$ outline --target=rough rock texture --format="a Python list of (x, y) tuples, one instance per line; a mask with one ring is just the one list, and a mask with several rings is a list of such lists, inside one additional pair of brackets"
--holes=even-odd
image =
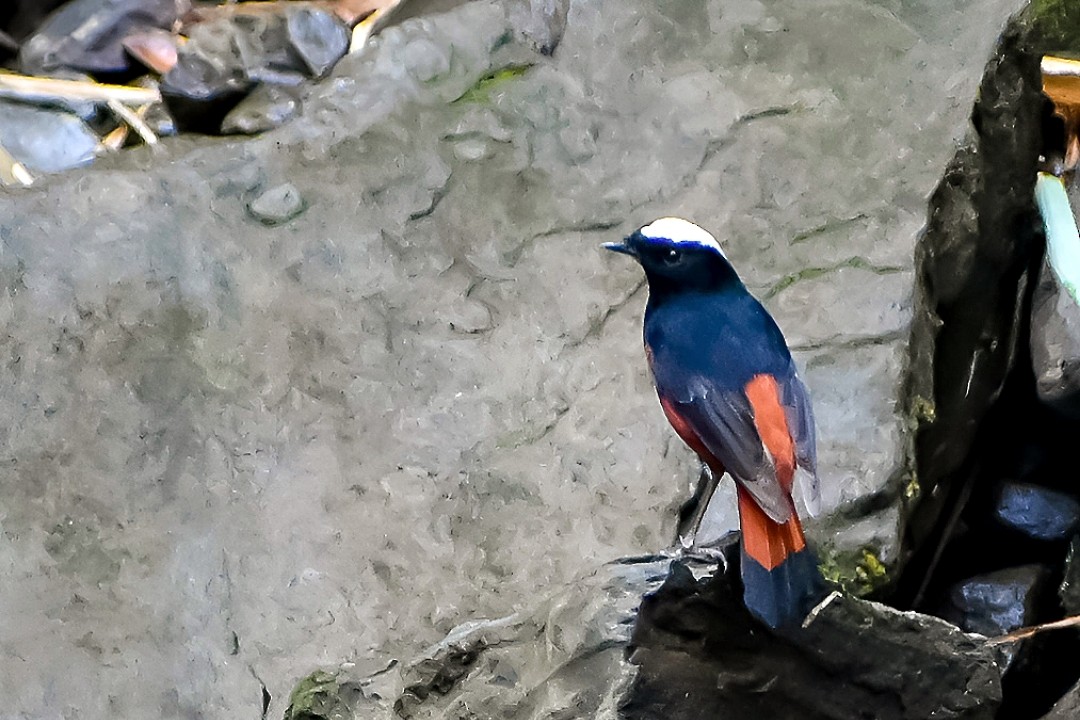
[(286, 720), (308, 717), (370, 718), (525, 717), (614, 717), (617, 706), (626, 696), (637, 670), (625, 659), (641, 597), (658, 589), (667, 575), (671, 557), (641, 557), (612, 562), (502, 619), (465, 623), (412, 661), (372, 670), (359, 664), (330, 673), (319, 671), (301, 681), (291, 695)]
[(834, 594), (821, 604), (802, 627), (780, 638), (754, 627), (740, 601), (740, 593), (728, 580), (735, 572), (698, 578), (677, 563), (659, 591), (644, 600), (634, 635), (632, 660), (639, 668), (634, 684), (623, 700), (623, 719), (754, 718), (838, 720), (872, 717), (878, 720), (941, 718), (993, 718), (1001, 697), (1001, 665), (998, 654), (979, 636), (967, 635), (943, 620)]
[(716, 551), (728, 558), (728, 572), (696, 558), (643, 557), (613, 562), (509, 617), (464, 625), (412, 662), (375, 669), (352, 666), (333, 672), (317, 671), (300, 682), (291, 697), (285, 720), (320, 718), (458, 718), (548, 717), (693, 720), (705, 717), (854, 720), (871, 716), (879, 720), (942, 718), (992, 718), (1001, 697), (1001, 656), (979, 636), (967, 635), (942, 620), (834, 594), (818, 608), (808, 626), (777, 638), (755, 624), (742, 606), (737, 580), (737, 547), (729, 543)]
[[(825, 517), (809, 531), (841, 578), (856, 558), (868, 583), (895, 554), (905, 444), (894, 404), (907, 334), (911, 251), (930, 191), (965, 124), (978, 75), (1012, 0), (948, 8), (937, 3), (757, 2), (607, 0), (570, 4), (561, 41), (550, 58), (536, 51), (536, 36), (518, 37), (500, 4), (480, 1), (391, 29), (302, 97), (303, 118), (250, 142), (170, 139), (161, 158), (140, 151), (0, 200), (4, 422), (0, 427), (1, 694), (5, 715), (106, 717), (259, 716), (281, 717), (298, 678), (346, 659), (373, 671), (414, 656), (465, 621), (504, 617), (614, 557), (663, 549), (674, 535), (676, 510), (697, 479), (697, 465), (665, 424), (647, 379), (639, 334), (644, 296), (639, 272), (596, 248), (658, 214), (683, 213), (718, 233), (742, 274), (775, 313), (797, 351), (819, 415)], [(250, 201), (286, 181), (296, 187), (308, 210), (272, 228), (249, 216)]]

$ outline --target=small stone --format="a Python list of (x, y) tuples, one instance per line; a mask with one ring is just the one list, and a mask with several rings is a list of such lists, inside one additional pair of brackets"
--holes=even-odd
[(1031, 356), (1038, 395), (1043, 402), (1071, 415), (1080, 415), (1080, 306), (1060, 281), (1045, 258), (1032, 299), (1030, 340)]
[(319, 9), (305, 8), (289, 13), (287, 17), (287, 31), (290, 44), (303, 61), (312, 77), (322, 77), (348, 50), (350, 34), (347, 28), (334, 15)]
[(1035, 539), (1049, 541), (1066, 539), (1075, 532), (1080, 523), (1080, 501), (1069, 494), (1033, 484), (1009, 482), (1003, 485), (993, 514), (1000, 523)]
[(454, 144), (454, 150), (455, 156), (462, 160), (471, 161), (479, 160), (489, 156), (490, 152), (488, 143), (485, 138), (477, 137), (468, 137), (459, 141)]
[(78, 117), (62, 111), (34, 107), (8, 102), (0, 102), (0, 144), (29, 169), (44, 173), (58, 172), (90, 163), (95, 157), (98, 139)]
[(249, 205), (249, 210), (253, 217), (268, 225), (275, 225), (283, 223), (301, 214), (305, 207), (304, 202), (298, 190), (291, 183), (286, 183), (265, 191)]
[(949, 594), (950, 607), (945, 612), (947, 618), (966, 631), (989, 636), (1000, 635), (1035, 622), (1034, 608), (1037, 596), (1046, 575), (1045, 569), (1039, 565), (1027, 565), (1001, 570), (967, 579), (954, 586)]
[(300, 103), (296, 95), (287, 88), (277, 85), (264, 84), (258, 86), (234, 108), (226, 116), (222, 123), (221, 132), (225, 134), (256, 134), (279, 127), (297, 115), (300, 109)]

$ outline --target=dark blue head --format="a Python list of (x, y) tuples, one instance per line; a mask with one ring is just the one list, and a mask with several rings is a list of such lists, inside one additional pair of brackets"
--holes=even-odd
[(642, 266), (648, 278), (651, 296), (673, 294), (682, 291), (698, 292), (741, 287), (741, 282), (716, 239), (709, 233), (695, 224), (681, 218), (665, 217), (644, 226), (619, 243), (604, 243), (604, 248), (634, 257)]

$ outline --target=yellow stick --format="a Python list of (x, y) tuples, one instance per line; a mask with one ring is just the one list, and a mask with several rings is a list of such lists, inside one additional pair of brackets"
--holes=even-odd
[(35, 102), (64, 100), (71, 101), (86, 101), (103, 102), (114, 101), (125, 104), (139, 105), (161, 101), (160, 93), (155, 89), (96, 83), (92, 82), (28, 76), (4, 72), (0, 72), (0, 97)]

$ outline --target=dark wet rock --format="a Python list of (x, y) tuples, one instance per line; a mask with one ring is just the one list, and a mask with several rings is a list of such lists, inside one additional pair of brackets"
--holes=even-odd
[(65, 4), (52, 14), (36, 32), (23, 43), (19, 56), (21, 71), (32, 74), (45, 74), (64, 68), (97, 73), (120, 73), (130, 68), (131, 58), (124, 49), (123, 41), (129, 31), (147, 28), (170, 29), (188, 5), (187, 0), (74, 0)]
[(292, 88), (268, 84), (263, 84), (258, 86), (229, 112), (222, 121), (221, 132), (225, 134), (255, 134), (267, 131), (280, 126), (296, 116), (300, 110), (300, 103), (296, 92)]
[(90, 163), (95, 156), (99, 139), (79, 118), (61, 110), (44, 109), (0, 100), (0, 144), (30, 170), (49, 173), (62, 171)]
[(286, 19), (288, 41), (292, 49), (303, 61), (310, 77), (321, 78), (348, 50), (350, 39), (350, 33), (343, 23), (333, 14), (317, 9), (298, 9), (287, 14)]
[(1063, 579), (1059, 589), (1059, 594), (1063, 609), (1067, 615), (1080, 615), (1080, 535), (1073, 538), (1066, 556)]
[(288, 221), (303, 212), (305, 204), (299, 191), (292, 184), (286, 183), (266, 190), (250, 203), (249, 210), (253, 217), (268, 225), (275, 225)]
[[(931, 199), (927, 226), (916, 247), (917, 276), (910, 353), (910, 370), (903, 400), (913, 434), (913, 493), (907, 511), (907, 535), (901, 558), (911, 561), (910, 584), (904, 583), (902, 602), (919, 601), (923, 582), (955, 526), (955, 518), (972, 494), (990, 494), (992, 487), (977, 489), (980, 459), (1001, 447), (978, 448), (976, 437), (1002, 393), (1020, 352), (1027, 352), (1027, 292), (1034, 279), (1041, 246), (1041, 225), (1034, 205), (1033, 190), (1042, 142), (1043, 97), (1038, 52), (1033, 52), (1034, 37), (1030, 21), (1022, 15), (1007, 26), (984, 73), (972, 114), (972, 129), (948, 165)], [(1043, 38), (1045, 47), (1057, 46), (1051, 38)]]
[(1075, 720), (1080, 717), (1080, 683), (1078, 683), (1061, 698), (1054, 706), (1049, 713), (1043, 716), (1042, 720)]
[(787, 720), (836, 718), (846, 720), (871, 716), (878, 719), (993, 718), (1001, 697), (1001, 667), (997, 653), (978, 637), (969, 636), (942, 620), (836, 594), (827, 599), (802, 628), (779, 638), (754, 626), (724, 575), (699, 578), (676, 563), (662, 589), (644, 600), (634, 636), (632, 661), (640, 667), (632, 689), (622, 704), (622, 718), (768, 717)]
[(1013, 482), (1007, 482), (1002, 485), (994, 511), (995, 518), (1002, 524), (1035, 539), (1048, 541), (1068, 539), (1080, 525), (1080, 501), (1070, 494), (1037, 485)]
[(1046, 579), (1047, 569), (1037, 565), (1028, 565), (998, 571), (970, 578), (956, 585), (949, 594), (950, 607), (943, 614), (961, 628), (987, 636), (1001, 635), (1034, 622), (1038, 596)]
[(284, 85), (297, 85), (307, 78), (319, 77), (345, 54), (348, 46), (349, 32), (337, 18), (323, 10), (308, 8), (288, 8), (279, 13), (261, 13), (229, 15), (197, 24), (193, 28), (189, 42), (180, 47), (176, 66), (162, 79), (162, 94), (181, 127), (207, 132), (219, 132), (225, 117), (256, 84), (263, 82)]

